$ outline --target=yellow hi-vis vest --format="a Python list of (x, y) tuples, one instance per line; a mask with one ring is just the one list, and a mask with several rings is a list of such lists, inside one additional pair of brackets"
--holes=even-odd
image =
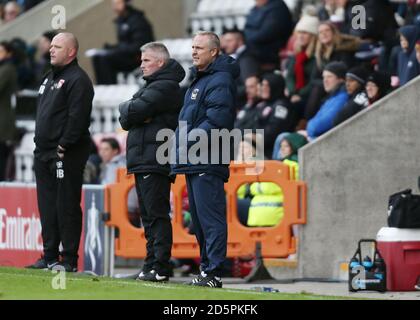
[[(284, 210), (283, 205), (284, 199), (284, 195), (281, 187), (274, 183), (270, 182), (256, 182), (251, 184), (250, 188), (250, 192), (253, 197), (251, 203), (248, 213), (247, 225), (255, 227), (276, 226), (281, 222), (284, 216)], [(297, 162), (285, 159), (283, 163), (289, 166), (290, 174), (290, 180), (299, 180), (299, 166)], [(243, 199), (247, 192), (247, 186), (245, 183), (237, 190), (238, 198)]]
[(284, 215), (283, 203), (284, 197), (282, 190), (277, 184), (269, 182), (256, 182), (251, 185), (251, 194), (255, 196), (252, 198), (250, 208), (249, 208), (247, 224), (248, 226), (257, 227), (274, 226), (280, 223)]

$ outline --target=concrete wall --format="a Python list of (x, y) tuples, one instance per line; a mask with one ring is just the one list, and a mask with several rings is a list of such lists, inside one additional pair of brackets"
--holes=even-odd
[(417, 178), (420, 174), (420, 128), (419, 124), (420, 116), (420, 78), (414, 80), (404, 87), (392, 93), (378, 103), (324, 135), (315, 142), (304, 147), (300, 152), (302, 179), (308, 184), (308, 220), (306, 225), (302, 227), (300, 236), (298, 277), (321, 278), (339, 278), (339, 262), (348, 262), (355, 251), (358, 240), (362, 238), (375, 238), (379, 229), (387, 224), (387, 203), (389, 195), (409, 187), (417, 191)]

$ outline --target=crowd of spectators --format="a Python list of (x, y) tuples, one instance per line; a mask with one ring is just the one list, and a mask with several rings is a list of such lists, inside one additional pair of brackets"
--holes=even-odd
[[(299, 134), (311, 142), (362, 110), (367, 108), (393, 90), (404, 85), (420, 74), (420, 1), (409, 1), (405, 3), (393, 3), (387, 0), (324, 0), (315, 5), (304, 6), (297, 21), (293, 21), (291, 13), (282, 0), (256, 0), (256, 4), (249, 13), (244, 30), (226, 30), (221, 39), (226, 52), (239, 60), (243, 71), (241, 80), (238, 84), (239, 102), (235, 127), (241, 129), (264, 129), (264, 147), (265, 159), (279, 159), (280, 142), (284, 134), (294, 133)], [(242, 41), (233, 51), (231, 44), (232, 33)], [(366, 20), (360, 21), (360, 8), (363, 8)], [(246, 59), (241, 60), (237, 52), (246, 54)], [(252, 141), (263, 141), (254, 136)], [(362, 6), (357, 10), (353, 10), (355, 6)]]

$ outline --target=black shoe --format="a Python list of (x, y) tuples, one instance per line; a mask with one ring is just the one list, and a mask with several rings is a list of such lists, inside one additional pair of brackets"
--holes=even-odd
[(222, 288), (222, 283), (221, 278), (213, 276), (208, 275), (204, 277), (194, 283), (191, 284), (194, 286), (210, 287), (215, 288)]
[(139, 277), (136, 279), (144, 281), (157, 282), (165, 282), (169, 280), (169, 277), (167, 276), (161, 276), (154, 270), (144, 274), (141, 278), (139, 274)]
[(143, 281), (147, 273), (148, 275), (149, 271), (141, 271), (138, 275), (136, 279), (136, 280), (140, 280)]
[(45, 258), (41, 257), (41, 258), (37, 260), (34, 264), (26, 266), (25, 267), (25, 268), (30, 269), (46, 270), (50, 270), (60, 262), (57, 260), (49, 262), (46, 261)]
[(187, 285), (194, 285), (199, 282), (202, 281), (203, 278), (207, 277), (207, 274), (206, 273), (202, 271), (199, 275), (194, 278), (189, 282), (188, 281)]
[(415, 287), (416, 290), (420, 291), (420, 282), (416, 284)]
[(56, 271), (74, 272), (78, 272), (77, 266), (64, 262), (60, 262), (53, 266), (51, 270)]

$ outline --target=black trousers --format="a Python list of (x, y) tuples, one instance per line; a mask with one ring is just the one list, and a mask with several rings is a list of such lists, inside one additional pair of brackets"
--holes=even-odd
[(99, 85), (109, 85), (117, 83), (117, 72), (130, 72), (139, 66), (140, 60), (137, 61), (136, 57), (131, 56), (116, 54), (111, 54), (104, 56), (94, 56), (92, 60), (96, 78), (96, 83)]
[(169, 262), (171, 255), (172, 241), (173, 243), (171, 219), (169, 215), (170, 211), (170, 190), (171, 182), (169, 177), (155, 173), (142, 173), (135, 175), (136, 189), (139, 201), (141, 218), (144, 227), (145, 235), (147, 242), (146, 246), (147, 254), (144, 263), (143, 272), (154, 270), (161, 276), (170, 276), (172, 272), (172, 268)]
[(6, 180), (6, 171), (7, 161), (9, 156), (12, 149), (8, 146), (7, 147), (6, 143), (0, 142), (0, 181), (2, 181)]
[(62, 244), (63, 250), (61, 253), (63, 261), (72, 265), (77, 265), (79, 246), (82, 228), (82, 210), (80, 204), (83, 179), (83, 172), (88, 157), (89, 145), (77, 146), (76, 150), (67, 151), (63, 160), (53, 159), (47, 161), (43, 161), (35, 158), (34, 167), (36, 179), (37, 189), (38, 206), (41, 220), (44, 251), (44, 256), (47, 261), (53, 261), (58, 259), (59, 255), (59, 245)]

